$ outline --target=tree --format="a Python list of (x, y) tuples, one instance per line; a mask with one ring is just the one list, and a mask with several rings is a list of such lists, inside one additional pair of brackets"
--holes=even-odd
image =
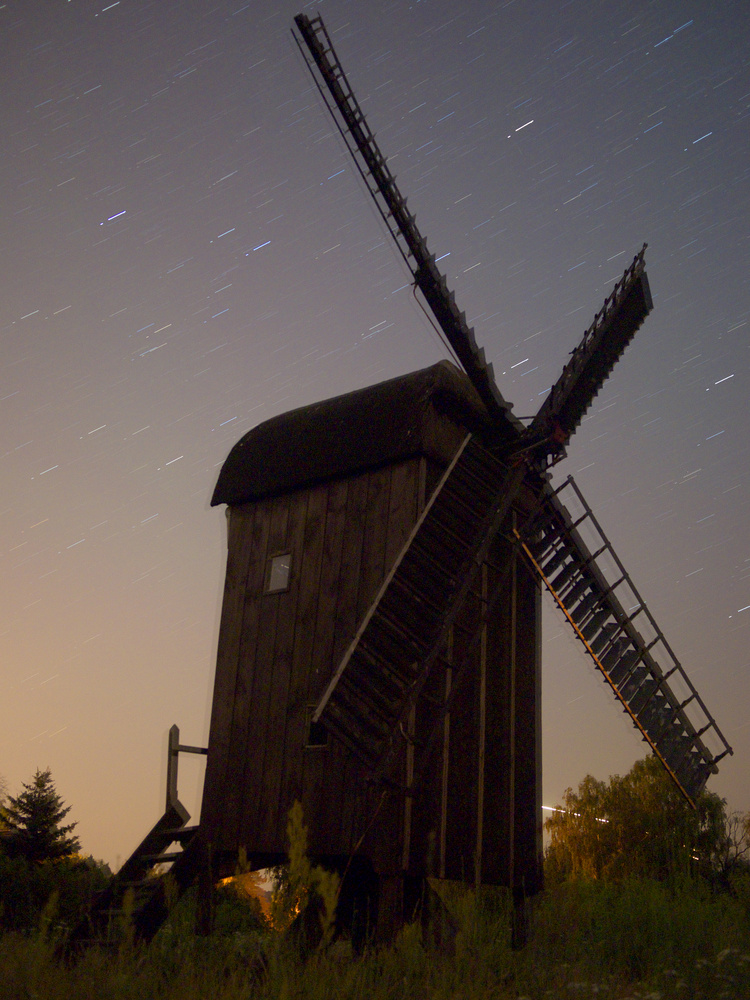
[(39, 862), (68, 858), (80, 850), (80, 843), (77, 837), (68, 836), (77, 824), (60, 825), (70, 811), (71, 806), (65, 806), (57, 792), (49, 768), (43, 771), (37, 770), (31, 782), (23, 785), (23, 791), (16, 797), (8, 796), (6, 803), (0, 807), (0, 819), (7, 830), (4, 839), (6, 851), (13, 856), (19, 856), (33, 862)]
[(608, 784), (588, 776), (580, 783), (577, 793), (566, 789), (563, 806), (544, 824), (551, 837), (545, 864), (548, 877), (554, 880), (573, 875), (595, 879), (620, 879), (628, 876), (662, 878), (682, 872), (699, 871), (707, 875), (719, 870), (726, 851), (727, 819), (724, 802), (715, 794), (703, 792), (692, 810), (656, 757), (650, 756), (637, 762), (625, 777), (612, 776)]
[(744, 814), (735, 811), (725, 817), (724, 834), (719, 843), (714, 859), (714, 879), (716, 883), (732, 892), (736, 878), (743, 878), (747, 881), (750, 876), (750, 813)]
[(87, 910), (92, 900), (107, 884), (111, 877), (111, 872), (106, 864), (91, 857), (69, 856), (52, 863), (36, 863), (19, 855), (11, 857), (0, 850), (0, 935), (5, 931), (30, 931), (40, 926), (40, 918), (45, 909), (52, 915), (58, 928), (75, 926)]

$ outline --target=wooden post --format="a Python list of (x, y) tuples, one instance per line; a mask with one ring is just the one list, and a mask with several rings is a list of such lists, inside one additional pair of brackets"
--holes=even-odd
[(166, 810), (168, 811), (178, 800), (177, 788), (178, 766), (179, 742), (179, 727), (175, 724), (169, 729), (168, 744), (167, 775), (166, 788)]
[[(448, 802), (449, 761), (450, 751), (450, 712), (446, 711), (444, 716), (443, 723), (443, 748), (442, 761), (440, 823), (439, 834), (439, 878), (444, 879), (446, 867), (446, 845)], [(452, 661), (453, 631), (451, 627), (449, 634), (446, 651), (448, 665), (446, 669), (444, 698), (446, 705), (450, 700), (452, 681)]]
[(410, 862), (411, 831), (412, 825), (413, 797), (414, 767), (414, 740), (416, 713), (416, 706), (412, 705), (408, 720), (408, 740), (406, 752), (406, 772), (404, 804), (403, 833), (402, 868), (404, 872), (408, 871)]
[(475, 887), (479, 888), (482, 881), (482, 862), (484, 805), (485, 763), (486, 724), (486, 684), (487, 662), (487, 619), (488, 575), (487, 564), (483, 563), (481, 569), (481, 615), (479, 697), (478, 755), (477, 776), (477, 805), (475, 864)]
[(212, 933), (214, 924), (214, 883), (213, 868), (212, 845), (203, 843), (201, 852), (202, 856), (199, 871), (197, 894), (197, 902), (195, 918), (195, 933), (200, 936), (208, 936)]
[[(518, 608), (517, 593), (517, 553), (515, 545), (512, 550), (511, 559), (510, 657), (509, 700), (509, 765), (508, 815), (509, 819), (508, 840), (508, 885), (512, 891), (515, 887), (515, 835), (516, 831), (515, 802), (516, 762), (516, 703), (517, 615)], [(515, 528), (517, 516), (514, 510), (513, 523)]]

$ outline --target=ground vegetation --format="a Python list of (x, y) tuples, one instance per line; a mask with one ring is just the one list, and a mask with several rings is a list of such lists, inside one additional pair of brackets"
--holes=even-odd
[[(195, 890), (182, 898), (147, 949), (137, 946), (125, 922), (115, 927), (108, 947), (91, 948), (74, 965), (59, 962), (57, 947), (66, 930), (59, 911), (62, 896), (52, 896), (33, 927), (0, 933), (0, 997), (34, 997), (38, 1000), (141, 1000), (144, 996), (158, 1000), (267, 1000), (296, 997), (300, 1000), (390, 1000), (399, 996), (426, 1000), (534, 1000), (571, 997), (616, 1000), (697, 1000), (750, 998), (750, 876), (744, 863), (746, 820), (725, 821), (724, 839), (717, 837), (711, 810), (686, 824), (660, 848), (642, 842), (667, 829), (664, 823), (636, 824), (642, 836), (621, 831), (607, 843), (639, 847), (633, 866), (600, 862), (600, 847), (584, 848), (579, 828), (574, 826), (577, 863), (563, 867), (561, 824), (547, 860), (552, 876), (544, 893), (533, 902), (530, 942), (520, 950), (512, 949), (512, 902), (502, 889), (433, 881), (456, 927), (449, 946), (437, 947), (421, 920), (407, 925), (390, 945), (370, 944), (357, 952), (346, 937), (330, 935), (335, 884), (307, 859), (301, 810), (290, 814), (290, 861), (269, 911), (243, 889), (244, 859), (238, 862), (238, 878), (217, 888), (215, 932), (207, 938), (195, 935)], [(643, 765), (619, 792), (630, 802), (640, 799), (664, 806), (654, 792), (650, 764)], [(309, 907), (320, 926), (316, 947), (294, 930)], [(604, 790), (585, 778), (575, 804), (586, 806), (589, 793), (598, 812)], [(712, 869), (726, 868), (727, 850), (732, 857), (730, 889), (710, 876)], [(708, 851), (702, 864), (683, 851), (684, 838)], [(678, 811), (670, 819), (683, 823)]]

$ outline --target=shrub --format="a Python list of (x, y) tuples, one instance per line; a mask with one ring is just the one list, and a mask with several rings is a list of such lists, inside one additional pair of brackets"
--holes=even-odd
[(103, 888), (111, 876), (108, 866), (91, 858), (65, 858), (58, 861), (34, 862), (19, 856), (12, 858), (0, 852), (0, 929), (27, 932), (36, 928), (43, 910), (54, 893), (58, 899), (54, 924), (67, 928), (76, 923), (95, 894)]

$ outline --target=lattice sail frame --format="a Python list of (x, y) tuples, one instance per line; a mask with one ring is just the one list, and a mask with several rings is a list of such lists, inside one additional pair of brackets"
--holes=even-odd
[[(732, 751), (625, 569), (572, 477), (568, 478), (557, 491), (545, 488), (540, 516), (526, 528), (526, 538), (516, 531), (516, 537), (528, 560), (636, 728), (662, 762), (684, 796), (693, 803), (721, 759)], [(541, 528), (541, 536), (534, 537), (536, 527)]]

